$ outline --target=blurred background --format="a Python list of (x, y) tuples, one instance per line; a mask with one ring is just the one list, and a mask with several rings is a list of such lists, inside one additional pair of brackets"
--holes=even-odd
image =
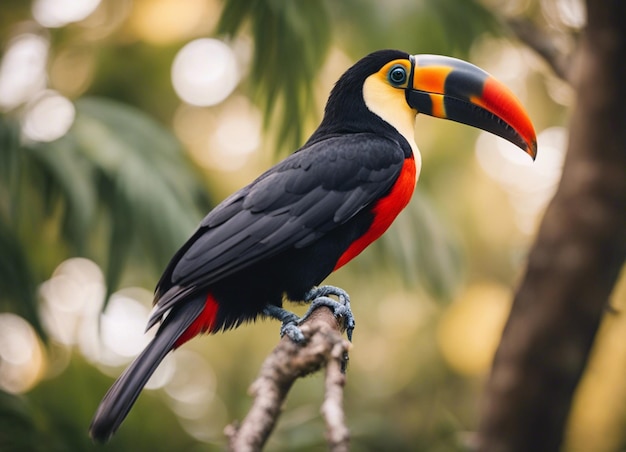
[[(411, 53), (440, 53), (466, 59), (484, 68), (510, 87), (526, 106), (538, 132), (539, 154), (535, 163), (501, 139), (464, 126), (419, 116), (415, 125), (424, 168), (413, 200), (388, 233), (355, 261), (327, 280), (350, 291), (357, 322), (346, 390), (345, 408), (354, 451), (393, 450), (462, 451), (476, 425), (481, 390), (541, 213), (557, 187), (567, 142), (567, 118), (576, 94), (540, 58), (514, 37), (507, 25), (511, 20), (531, 21), (546, 30), (564, 54), (572, 51), (586, 17), (580, 0), (367, 0), (325, 1), (253, 0), (4, 0), (0, 6), (0, 450), (51, 451), (107, 450), (204, 451), (224, 449), (223, 427), (244, 416), (251, 402), (246, 390), (278, 339), (278, 322), (259, 322), (224, 334), (196, 339), (166, 359), (113, 440), (106, 446), (94, 446), (86, 434), (93, 412), (107, 388), (151, 337), (142, 333), (151, 308), (152, 290), (166, 263), (211, 207), (302, 144), (316, 126), (333, 83), (355, 60), (379, 48), (398, 48)], [(592, 360), (577, 394), (565, 446), (566, 451), (612, 451), (626, 447), (626, 389), (620, 384), (626, 363), (625, 316), (609, 315), (603, 324)], [(320, 408), (323, 381), (317, 376), (296, 382), (267, 450), (326, 450)], [(626, 304), (626, 284), (623, 280), (612, 299), (617, 311)]]

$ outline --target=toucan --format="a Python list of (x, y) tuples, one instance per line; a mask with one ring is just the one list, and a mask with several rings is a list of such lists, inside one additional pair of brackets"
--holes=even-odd
[(104, 443), (119, 428), (149, 378), (166, 355), (196, 335), (226, 330), (260, 317), (274, 317), (284, 322), (280, 331), (297, 341), (302, 339), (298, 318), (282, 308), (284, 300), (326, 304), (339, 316), (345, 317), (349, 334), (354, 326), (347, 294), (339, 288), (319, 286), (328, 275), (344, 266), (384, 233), (411, 198), (421, 167), (421, 158), (415, 142), (414, 122), (418, 113), (463, 123), (491, 132), (515, 144), (534, 159), (537, 149), (535, 131), (527, 113), (519, 101), (506, 87), (484, 71), (466, 61), (438, 55), (412, 55), (396, 50), (381, 50), (365, 56), (343, 74), (332, 89), (320, 125), (302, 147), (223, 201), (207, 214), (193, 234), (172, 258), (156, 286), (153, 311), (147, 329), (159, 324), (154, 338), (110, 388), (98, 407), (90, 427), (91, 438)]

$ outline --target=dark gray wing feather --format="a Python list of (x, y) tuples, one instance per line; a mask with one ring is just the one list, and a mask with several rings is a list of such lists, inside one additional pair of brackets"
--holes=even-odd
[(159, 282), (156, 293), (157, 307), (151, 320), (152, 325), (181, 298), (174, 288), (205, 287), (241, 269), (293, 247), (301, 247), (311, 244), (322, 235), (342, 224), (386, 194), (393, 185), (400, 173), (404, 160), (404, 153), (399, 143), (371, 134), (355, 134), (329, 138), (302, 149), (276, 165), (253, 182), (225, 200), (205, 217), (196, 232), (174, 257)]

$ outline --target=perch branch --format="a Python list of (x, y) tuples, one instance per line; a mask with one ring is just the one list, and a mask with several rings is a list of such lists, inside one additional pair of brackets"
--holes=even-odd
[(344, 368), (346, 350), (345, 341), (335, 343), (331, 351), (331, 355), (326, 367), (325, 392), (325, 398), (321, 408), (321, 411), (326, 423), (327, 431), (327, 440), (329, 445), (329, 449), (335, 452), (347, 452), (349, 449), (349, 432), (345, 423), (343, 407), (342, 403), (343, 397), (343, 389), (346, 379)]
[(351, 344), (342, 337), (343, 328), (328, 307), (320, 307), (300, 326), (305, 338), (304, 344), (297, 344), (285, 336), (263, 363), (258, 377), (251, 385), (249, 390), (254, 399), (253, 405), (239, 426), (232, 424), (226, 427), (225, 432), (229, 439), (229, 450), (236, 452), (261, 451), (276, 424), (286, 397), (296, 379), (308, 375), (326, 367), (325, 398), (321, 410), (327, 424), (327, 437), (330, 451), (348, 451), (349, 434), (345, 425), (342, 405), (344, 378), (343, 368)]

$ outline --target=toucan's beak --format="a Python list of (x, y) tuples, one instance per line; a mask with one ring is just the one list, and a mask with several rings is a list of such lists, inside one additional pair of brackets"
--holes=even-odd
[(412, 70), (409, 79), (406, 96), (409, 105), (421, 113), (470, 125), (495, 134), (517, 145), (534, 159), (537, 151), (536, 134), (527, 113), (519, 101), (508, 88), (480, 68), (464, 61), (448, 57), (433, 55), (412, 55), (411, 60)]

